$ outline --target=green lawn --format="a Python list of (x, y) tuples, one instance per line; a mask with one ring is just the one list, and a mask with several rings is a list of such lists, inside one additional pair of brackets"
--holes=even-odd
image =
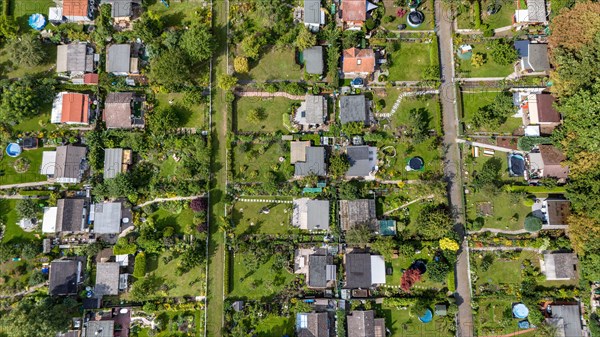
[[(418, 96), (412, 96), (404, 97), (400, 103), (399, 107), (395, 114), (392, 117), (392, 127), (396, 128), (401, 125), (405, 125), (409, 124), (411, 114), (416, 110), (423, 109), (427, 111), (430, 120), (429, 127), (436, 130), (437, 132), (441, 132), (441, 119), (440, 104), (438, 95), (422, 95)], [(396, 100), (388, 103), (386, 99), (386, 107), (381, 111), (385, 113), (391, 111), (395, 101)], [(389, 91), (396, 91), (399, 89), (392, 89)]]
[[(45, 151), (52, 151), (52, 148), (39, 148), (34, 150), (24, 151), (18, 158), (12, 158), (4, 154), (0, 162), (0, 185), (4, 185), (29, 182), (45, 181), (48, 178), (44, 175), (39, 174), (42, 162), (42, 153)], [(27, 158), (30, 162), (28, 171), (18, 174), (14, 168), (14, 162), (20, 158)], [(3, 147), (2, 152), (6, 151)]]
[(430, 49), (433, 44), (406, 42), (401, 42), (399, 49), (391, 54), (391, 65), (389, 71), (389, 81), (418, 81), (423, 77), (423, 73), (426, 68), (431, 65), (430, 54)]
[[(285, 151), (277, 144), (271, 144), (264, 152), (258, 150), (263, 144), (252, 144), (250, 148), (246, 151), (242, 150), (241, 145), (236, 146), (234, 150), (234, 158), (235, 174), (236, 180), (247, 182), (257, 182), (264, 181), (263, 177), (266, 172), (273, 170), (286, 176), (287, 172), (293, 172), (293, 168), (289, 160), (290, 155), (289, 151)], [(281, 162), (280, 158), (285, 158)], [(260, 158), (260, 160), (255, 159)]]
[(487, 9), (489, 5), (493, 4), (495, 0), (490, 0), (482, 2), (482, 21), (484, 24), (488, 24), (490, 28), (495, 29), (502, 27), (508, 26), (512, 26), (513, 17), (515, 13), (516, 8), (515, 1), (502, 1), (501, 4), (502, 5), (501, 9), (498, 13), (491, 15), (487, 15)]
[(26, 118), (22, 120), (12, 128), (15, 132), (33, 132), (45, 130), (50, 131), (57, 129), (58, 125), (50, 123), (51, 113), (51, 103), (46, 106), (43, 106), (40, 114), (34, 117), (30, 118)]
[(473, 48), (473, 53), (480, 53), (484, 55), (485, 63), (478, 68), (472, 66), (471, 60), (459, 60), (459, 68), (457, 76), (466, 77), (506, 77), (514, 71), (514, 64), (505, 65), (501, 65), (495, 62), (491, 57), (488, 49), (484, 43), (469, 43)]
[[(263, 203), (255, 202), (236, 202), (233, 210), (232, 217), (235, 228), (235, 234), (238, 235), (254, 233), (267, 234), (281, 234), (297, 232), (297, 229), (291, 226), (292, 208), (292, 204)], [(264, 207), (269, 207), (269, 214), (261, 213)]]
[(160, 16), (160, 20), (167, 26), (180, 26), (183, 21), (190, 20), (194, 18), (196, 10), (203, 7), (204, 2), (197, 0), (191, 0), (182, 2), (168, 1), (169, 5), (168, 9), (160, 0), (151, 0), (147, 10), (152, 12)]
[(168, 285), (167, 297), (198, 296), (206, 296), (205, 271), (205, 265), (203, 264), (194, 268), (188, 272), (182, 275), (177, 275), (176, 271), (181, 259), (181, 257), (175, 259), (165, 264), (164, 257), (171, 255), (167, 251), (158, 255), (148, 255), (147, 262), (147, 271), (152, 272), (156, 275), (164, 279), (164, 284)]
[(476, 299), (479, 303), (479, 310), (475, 312), (474, 318), (475, 322), (475, 330), (477, 331), (477, 335), (483, 336), (500, 335), (511, 333), (518, 331), (518, 319), (512, 318), (512, 303), (519, 301), (516, 297), (513, 299), (506, 299), (486, 298)]
[(186, 207), (182, 209), (179, 213), (175, 214), (163, 208), (158, 209), (158, 210), (150, 215), (149, 218), (153, 218), (158, 228), (163, 228), (167, 226), (173, 226), (177, 233), (183, 233), (185, 228), (189, 226), (189, 224), (193, 223), (194, 213), (191, 209)]
[(385, 5), (385, 16), (392, 16), (394, 20), (386, 23), (382, 23), (383, 27), (388, 30), (397, 30), (397, 26), (401, 24), (407, 24), (406, 30), (429, 30), (434, 28), (434, 20), (433, 9), (431, 5), (433, 3), (430, 1), (424, 0), (418, 8), (419, 11), (423, 12), (425, 19), (422, 25), (416, 28), (411, 27), (407, 22), (407, 15), (401, 18), (396, 15), (398, 9), (402, 8), (407, 9), (406, 5), (400, 7), (395, 5), (395, 1), (385, 1), (377, 3)]
[(174, 106), (177, 106), (176, 112), (177, 111), (181, 127), (192, 128), (205, 128), (207, 123), (208, 109), (208, 104), (196, 104), (192, 106), (186, 105), (183, 100), (183, 93), (161, 93), (155, 95), (159, 106), (168, 106), (172, 100)]
[[(157, 312), (157, 318), (161, 323), (157, 331), (159, 332), (151, 332), (151, 328), (143, 328), (135, 327), (130, 332), (130, 336), (135, 337), (145, 337), (154, 336), (152, 337), (196, 336), (202, 334), (204, 328), (203, 323), (203, 310), (195, 310), (193, 311), (169, 311)], [(194, 327), (192, 328), (188, 325), (193, 320)], [(189, 329), (187, 333), (183, 331)]]
[(243, 79), (251, 79), (256, 81), (279, 80), (301, 80), (303, 77), (303, 72), (301, 66), (296, 63), (295, 58), (295, 52), (293, 48), (289, 48), (281, 50), (277, 50), (273, 47), (263, 55), (257, 63), (251, 63), (250, 67), (251, 67), (249, 74), (240, 76)]
[[(409, 268), (411, 264), (418, 260), (421, 260), (427, 263), (433, 259), (433, 253), (426, 247), (421, 250), (420, 253), (408, 258), (402, 255), (399, 257), (386, 262), (386, 267), (392, 267), (392, 275), (386, 275), (386, 285), (391, 286), (396, 286), (400, 285), (401, 278), (404, 270)], [(428, 274), (424, 273), (420, 282), (416, 283), (415, 287), (434, 288), (441, 289), (444, 285), (440, 283), (430, 280)]]
[[(469, 126), (472, 116), (478, 113), (479, 109), (484, 107), (493, 103), (494, 99), (500, 92), (489, 91), (487, 92), (483, 91), (481, 92), (473, 93), (461, 92), (462, 112), (463, 122)], [(472, 128), (467, 128), (467, 132), (479, 131), (484, 132), (507, 133), (512, 133), (522, 126), (522, 118), (518, 118), (509, 116), (504, 124), (494, 130), (483, 127), (476, 130)]]
[(439, 316), (435, 316), (432, 322), (425, 324), (419, 321), (418, 317), (412, 313), (410, 308), (405, 310), (393, 307), (387, 307), (384, 305), (380, 310), (385, 318), (386, 322), (386, 328), (390, 330), (392, 337), (403, 337), (407, 336), (424, 337), (448, 337), (452, 336), (449, 329), (450, 325), (448, 319)]
[(295, 317), (292, 316), (288, 317), (282, 317), (275, 315), (271, 314), (266, 317), (259, 322), (254, 332), (256, 336), (261, 337), (284, 336), (290, 336), (294, 335), (295, 331)]
[[(288, 134), (288, 130), (284, 127), (283, 120), (283, 114), (292, 114), (292, 103), (300, 104), (300, 101), (296, 101), (281, 97), (266, 98), (252, 97), (242, 97), (237, 99), (234, 104), (234, 129), (241, 132), (270, 132), (281, 131)], [(260, 120), (256, 122), (248, 120), (248, 112), (254, 109), (258, 110), (260, 116)]]
[(262, 265), (256, 270), (249, 270), (244, 263), (240, 253), (236, 253), (233, 259), (231, 290), (228, 297), (235, 298), (245, 298), (249, 300), (266, 298), (271, 296), (282, 290), (285, 286), (298, 276), (292, 274), (285, 270), (273, 271), (272, 266), (275, 258), (272, 258), (266, 263)]
[(2, 242), (4, 243), (12, 241), (27, 241), (36, 239), (36, 232), (25, 232), (18, 226), (17, 222), (19, 218), (15, 210), (16, 200), (11, 200), (5, 199), (0, 201), (0, 219), (6, 224), (4, 237), (2, 238)]
[(31, 14), (37, 13), (41, 13), (47, 18), (49, 8), (56, 6), (53, 0), (12, 0), (13, 15), (19, 24), (22, 29), (31, 29), (28, 24), (28, 19)]
[(29, 74), (35, 74), (50, 71), (55, 66), (56, 58), (56, 45), (50, 44), (44, 44), (43, 48), (47, 55), (44, 63), (38, 66), (31, 67), (18, 65), (11, 61), (10, 57), (5, 49), (0, 49), (0, 76), (4, 78), (19, 78)]

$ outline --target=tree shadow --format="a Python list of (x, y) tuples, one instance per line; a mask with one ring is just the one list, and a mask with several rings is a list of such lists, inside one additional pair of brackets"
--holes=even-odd
[(150, 273), (158, 269), (159, 259), (159, 255), (157, 254), (148, 254), (146, 260), (146, 273)]

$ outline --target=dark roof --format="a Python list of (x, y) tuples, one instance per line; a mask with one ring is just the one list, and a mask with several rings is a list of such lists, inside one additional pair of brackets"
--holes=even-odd
[(320, 0), (304, 0), (304, 23), (309, 24), (321, 24), (321, 4)]
[(326, 267), (327, 269), (328, 260), (332, 260), (330, 256), (322, 255), (316, 255), (314, 254), (309, 256), (308, 286), (315, 288), (324, 288), (327, 286)]
[(306, 95), (305, 101), (306, 123), (311, 124), (321, 124), (324, 122), (327, 111), (327, 102), (324, 96), (318, 95)]
[(340, 97), (340, 118), (342, 125), (351, 122), (362, 122), (368, 125), (369, 123), (369, 119), (367, 105), (367, 101), (364, 95), (346, 95)]
[(366, 224), (371, 227), (374, 231), (377, 230), (378, 225), (376, 215), (376, 210), (375, 201), (372, 199), (359, 199), (355, 200), (340, 200), (339, 203), (340, 223), (342, 230), (348, 230), (360, 224)]
[(99, 296), (106, 295), (118, 295), (119, 281), (119, 263), (115, 262), (106, 262), (102, 263), (97, 263), (96, 269), (96, 283), (94, 289), (95, 293)]
[(350, 166), (345, 176), (354, 177), (364, 177), (369, 175), (373, 171), (373, 167), (372, 163), (374, 154), (370, 146), (347, 146), (346, 152)]
[(83, 309), (97, 309), (101, 308), (101, 298), (95, 298), (91, 297), (93, 298), (84, 298), (82, 301)]
[(77, 293), (77, 287), (81, 272), (81, 262), (77, 260), (56, 260), (51, 262), (50, 268), (49, 285), (49, 293), (52, 295), (69, 295)]
[(530, 43), (528, 49), (529, 47), (528, 54), (528, 62), (532, 70), (537, 71), (542, 71), (549, 70), (550, 68), (549, 60), (548, 55), (548, 45), (539, 43)]
[(325, 311), (320, 313), (300, 313), (299, 316), (306, 315), (306, 327), (300, 327), (297, 333), (298, 337), (326, 337), (330, 336), (329, 322), (328, 315)]
[(578, 261), (577, 256), (573, 253), (550, 253), (548, 254), (544, 254), (544, 262), (546, 271), (546, 278), (549, 280), (572, 280), (576, 278), (578, 274), (577, 267)]
[(538, 113), (538, 118), (540, 123), (558, 123), (562, 120), (559, 112), (554, 109), (553, 104), (555, 100), (554, 96), (550, 94), (537, 94), (536, 97)]
[(307, 73), (312, 74), (322, 74), (324, 70), (323, 51), (323, 46), (314, 46), (309, 48), (308, 48), (303, 51), (303, 55), (305, 63), (305, 69)]
[(132, 15), (132, 0), (102, 0), (100, 4), (111, 4), (112, 9), (111, 10), (111, 15), (113, 18), (120, 17), (128, 17)]
[(84, 213), (85, 199), (59, 199), (57, 202), (57, 212), (56, 231), (57, 233), (64, 232), (82, 232), (85, 221), (85, 215)]
[(115, 44), (107, 47), (106, 64), (106, 71), (113, 73), (130, 73), (130, 66), (131, 46), (128, 44)]
[(580, 309), (578, 304), (573, 304), (569, 305), (551, 305), (552, 316), (548, 322), (562, 331), (557, 332), (557, 336), (574, 337), (584, 336), (582, 331), (583, 329), (581, 321), (581, 316)]
[(297, 162), (294, 164), (295, 168), (295, 176), (307, 176), (313, 174), (319, 176), (326, 176), (325, 153), (325, 147), (311, 147), (313, 146), (305, 148), (305, 156), (306, 160), (303, 162)]
[(369, 288), (372, 286), (371, 273), (371, 255), (367, 253), (353, 253), (345, 255), (346, 281), (345, 288), (353, 289), (356, 288)]
[(82, 161), (85, 159), (87, 148), (78, 146), (68, 145), (66, 146), (60, 146), (56, 148), (55, 178), (60, 179), (81, 179)]
[(517, 40), (514, 42), (514, 46), (518, 53), (520, 57), (528, 57), (528, 47), (530, 42), (527, 40)]
[(569, 200), (547, 200), (548, 225), (567, 225), (567, 217), (571, 215), (571, 204)]
[(347, 325), (348, 337), (375, 337), (375, 316), (374, 311), (371, 310), (367, 311), (352, 311), (347, 317)]

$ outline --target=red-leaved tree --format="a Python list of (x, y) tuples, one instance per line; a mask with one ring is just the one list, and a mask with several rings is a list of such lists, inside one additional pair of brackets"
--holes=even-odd
[(193, 199), (190, 204), (190, 208), (195, 212), (199, 212), (206, 211), (207, 207), (207, 200), (204, 198), (195, 198), (197, 199)]
[(410, 292), (410, 290), (414, 284), (421, 280), (421, 273), (418, 269), (414, 268), (416, 269), (409, 269), (404, 272), (401, 279), (401, 289), (406, 292)]

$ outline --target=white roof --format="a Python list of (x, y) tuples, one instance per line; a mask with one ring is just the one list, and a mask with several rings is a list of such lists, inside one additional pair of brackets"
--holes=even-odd
[(48, 16), (50, 21), (63, 21), (63, 14), (62, 7), (50, 7)]
[(46, 207), (48, 208), (44, 208), (44, 212), (42, 224), (42, 232), (45, 233), (56, 233), (57, 211), (58, 207)]
[(517, 23), (524, 22), (528, 22), (529, 20), (529, 13), (527, 9), (521, 9), (515, 11), (515, 19)]
[(371, 278), (372, 284), (386, 284), (385, 265), (385, 261), (382, 255), (371, 255)]
[(129, 265), (129, 255), (127, 254), (123, 254), (121, 255), (117, 255), (115, 256), (115, 260), (120, 266), (125, 267)]
[(51, 116), (51, 123), (56, 124), (60, 124), (62, 119), (62, 113), (63, 95), (67, 93), (65, 92), (62, 92), (58, 93), (54, 100), (52, 105)]
[(56, 151), (44, 151), (42, 157), (42, 163), (40, 169), (40, 174), (45, 175), (54, 175), (55, 173), (56, 161)]
[(540, 127), (537, 125), (528, 125), (530, 126), (526, 126), (524, 132), (525, 136), (538, 137), (540, 136)]

